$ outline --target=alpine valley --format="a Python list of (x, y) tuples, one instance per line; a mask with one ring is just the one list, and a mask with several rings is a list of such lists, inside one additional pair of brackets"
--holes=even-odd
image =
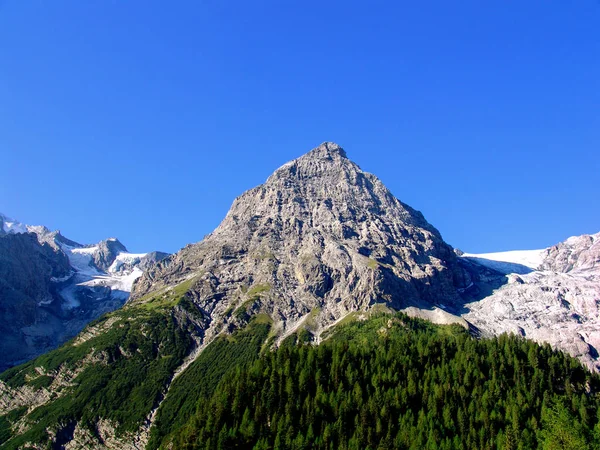
[(220, 225), (210, 235), (174, 254), (130, 254), (116, 238), (93, 245), (80, 245), (42, 227), (25, 226), (0, 215), (0, 344), (4, 367), (27, 361), (0, 374), (0, 449), (118, 449), (220, 449), (233, 448), (266, 449), (390, 449), (394, 448), (435, 449), (600, 448), (600, 364), (598, 350), (600, 343), (600, 234), (574, 237), (548, 249), (475, 255), (453, 249), (420, 213), (397, 199), (375, 176), (362, 171), (337, 144), (327, 142), (277, 169), (263, 184), (239, 196)]

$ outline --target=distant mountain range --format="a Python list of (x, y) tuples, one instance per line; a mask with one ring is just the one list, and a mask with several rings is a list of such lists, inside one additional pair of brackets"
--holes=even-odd
[(0, 334), (0, 370), (28, 360), (56, 347), (75, 335), (88, 323), (105, 313), (121, 307), (129, 296), (133, 282), (153, 263), (162, 259), (168, 255), (160, 252), (142, 254), (132, 254), (114, 237), (93, 245), (83, 245), (66, 238), (58, 231), (52, 231), (45, 227), (25, 225), (0, 213)]

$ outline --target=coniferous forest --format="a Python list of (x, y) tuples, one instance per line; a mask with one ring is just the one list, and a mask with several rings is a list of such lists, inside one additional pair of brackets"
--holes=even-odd
[[(374, 314), (336, 326), (322, 335), (319, 346), (308, 328), (300, 329), (276, 347), (271, 318), (264, 314), (254, 315), (247, 325), (215, 339), (173, 383), (157, 411), (147, 449), (483, 449), (600, 449), (600, 377), (588, 371), (575, 359), (546, 345), (541, 346), (521, 337), (504, 335), (491, 339), (477, 339), (458, 325), (440, 326), (400, 314)], [(48, 430), (78, 421), (94, 433), (94, 423), (103, 416), (121, 424), (117, 436), (127, 436), (146, 415), (163, 391), (170, 373), (163, 365), (180, 363), (190, 344), (170, 321), (155, 321), (145, 315), (79, 346), (67, 346), (3, 374), (1, 380), (9, 386), (42, 392), (48, 377), (39, 375), (34, 367), (52, 368), (76, 363), (92, 346), (120, 369), (110, 375), (105, 364), (89, 366), (74, 379), (71, 394), (27, 412), (23, 407), (0, 418), (0, 449), (61, 448), (60, 439), (53, 439)], [(140, 336), (136, 320), (152, 326), (152, 335)], [(26, 424), (29, 428), (25, 433), (15, 434), (14, 424)], [(29, 445), (32, 441), (42, 443), (43, 447)], [(131, 357), (122, 356), (125, 349)]]
[(438, 326), (404, 316), (382, 316), (341, 326), (319, 346), (296, 344), (290, 339), (276, 351), (264, 352), (261, 357), (226, 374), (211, 395), (200, 396), (189, 420), (165, 441), (177, 449), (228, 449), (233, 448), (266, 449), (513, 449), (591, 449), (600, 447), (598, 417), (600, 379), (586, 370), (574, 358), (519, 337), (504, 335), (494, 339), (475, 339), (459, 326)]

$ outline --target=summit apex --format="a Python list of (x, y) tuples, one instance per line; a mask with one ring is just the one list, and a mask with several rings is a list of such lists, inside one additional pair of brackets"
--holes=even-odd
[(340, 146), (336, 143), (328, 141), (325, 141), (317, 147), (310, 151), (307, 155), (325, 157), (329, 157), (337, 155), (343, 158), (347, 158), (345, 150)]

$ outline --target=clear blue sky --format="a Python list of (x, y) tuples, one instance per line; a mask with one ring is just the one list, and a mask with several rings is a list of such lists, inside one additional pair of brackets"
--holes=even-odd
[(133, 251), (159, 250), (172, 251), (200, 239), (216, 227), (237, 195), (263, 182), (274, 169), (326, 140), (338, 142), (362, 168), (379, 176), (399, 199), (422, 211), (451, 245), (473, 252), (545, 247), (576, 234), (600, 232), (600, 0), (581, 0), (341, 1), (285, 0), (223, 1), (77, 0), (0, 0), (0, 211), (24, 222), (61, 229), (67, 237), (86, 243), (117, 235)]

